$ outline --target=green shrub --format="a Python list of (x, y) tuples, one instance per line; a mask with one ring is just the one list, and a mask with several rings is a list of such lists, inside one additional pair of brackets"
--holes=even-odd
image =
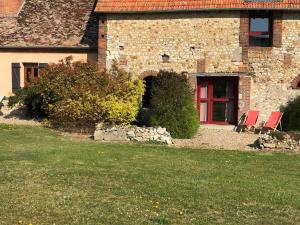
[(197, 112), (195, 106), (194, 99), (186, 76), (182, 75), (172, 72), (160, 71), (158, 76), (154, 78), (152, 86), (152, 95), (150, 104), (152, 113), (151, 118), (151, 126), (161, 126), (166, 128), (171, 133), (172, 137), (177, 138), (192, 138), (196, 133), (199, 127), (199, 122)]
[(292, 130), (296, 131), (296, 130), (300, 131), (300, 96), (299, 96), (293, 100), (289, 102), (288, 102), (286, 106), (282, 107), (281, 111), (285, 113), (284, 114), (282, 120), (282, 125), (284, 130), (288, 131), (292, 131)]
[(137, 125), (139, 126), (143, 126), (150, 127), (151, 125), (151, 109), (147, 108), (141, 108), (138, 115), (137, 120)]
[(40, 78), (34, 80), (32, 85), (17, 92), (16, 96), (12, 97), (10, 100), (11, 105), (15, 104), (19, 102), (25, 104), (32, 114), (38, 116), (45, 116), (49, 118), (49, 122), (54, 126), (66, 128), (92, 128), (96, 123), (103, 122), (119, 125), (126, 125), (131, 123), (136, 119), (144, 90), (142, 81), (132, 78), (131, 74), (119, 69), (115, 65), (110, 73), (106, 71), (98, 72), (96, 66), (79, 62), (71, 63), (69, 59), (58, 64), (51, 65), (44, 70)]
[(27, 106), (27, 113), (32, 117), (37, 117), (42, 118), (46, 117), (46, 113), (42, 106), (43, 106), (43, 99), (41, 95), (39, 93), (39, 89), (38, 91), (37, 86), (33, 86), (29, 88), (27, 87), (23, 88), (17, 91), (14, 96), (9, 97), (9, 99), (8, 106), (12, 107), (17, 104), (20, 103)]

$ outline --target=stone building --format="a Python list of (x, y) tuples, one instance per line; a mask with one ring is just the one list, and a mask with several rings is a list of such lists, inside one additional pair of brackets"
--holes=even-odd
[(150, 82), (159, 70), (172, 70), (186, 73), (195, 92), (201, 123), (235, 124), (240, 116), (249, 109), (258, 109), (261, 113), (261, 118), (265, 119), (271, 111), (277, 110), (300, 93), (300, 1), (294, 0), (129, 0), (0, 0), (0, 95), (11, 95), (15, 89), (28, 85), (34, 77), (39, 76), (39, 70), (49, 63), (54, 62), (71, 55), (77, 60), (87, 61), (98, 64), (100, 69), (109, 69), (115, 60), (121, 67)]
[(39, 76), (40, 69), (51, 63), (55, 63), (71, 55), (75, 61), (87, 61), (97, 63), (98, 20), (96, 15), (93, 11), (95, 4), (95, 0), (0, 0), (0, 96), (7, 96), (12, 94), (14, 90), (29, 84), (34, 77)]
[(265, 119), (271, 111), (277, 110), (291, 99), (300, 94), (300, 1), (284, 0), (187, 0), (183, 1), (177, 0), (133, 0), (129, 1), (105, 0), (99, 0), (94, 11), (99, 14), (99, 34), (98, 63), (100, 68), (110, 68), (114, 60), (118, 61), (119, 65), (143, 78), (156, 75), (159, 70), (173, 70), (179, 72), (184, 72), (188, 75), (195, 90), (200, 119), (201, 123), (235, 124), (240, 116), (249, 109), (258, 109), (261, 113), (261, 119)]

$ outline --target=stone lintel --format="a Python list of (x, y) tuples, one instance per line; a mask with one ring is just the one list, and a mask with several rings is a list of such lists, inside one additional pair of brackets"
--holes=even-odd
[(253, 76), (249, 73), (221, 73), (223, 72), (217, 73), (212, 73), (203, 72), (199, 73), (192, 73), (191, 76), (202, 77), (234, 77), (249, 76)]

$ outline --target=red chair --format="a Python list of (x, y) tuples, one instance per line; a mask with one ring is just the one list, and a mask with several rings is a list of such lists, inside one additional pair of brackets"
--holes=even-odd
[(276, 129), (277, 131), (277, 127), (280, 126), (280, 130), (282, 130), (281, 121), (283, 114), (284, 113), (278, 112), (271, 112), (271, 113), (268, 119), (263, 126), (263, 129), (271, 130), (270, 129), (275, 131)]
[(246, 114), (244, 119), (242, 123), (240, 125), (242, 129), (240, 130), (243, 131), (245, 131), (243, 130), (250, 128), (248, 127), (253, 128), (254, 128), (257, 122), (259, 115), (259, 111), (252, 110), (248, 110), (247, 114)]

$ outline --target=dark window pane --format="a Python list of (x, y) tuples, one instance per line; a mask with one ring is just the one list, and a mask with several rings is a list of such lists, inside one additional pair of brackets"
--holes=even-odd
[(226, 102), (214, 102), (213, 105), (213, 121), (220, 122), (226, 122)]
[(26, 76), (26, 81), (29, 82), (31, 81), (31, 68), (27, 66), (25, 70), (26, 75), (25, 78)]
[(266, 35), (268, 36), (260, 36), (254, 37), (250, 37), (250, 43), (249, 41), (250, 46), (254, 46), (267, 47), (271, 46), (270, 39), (270, 35)]
[(34, 70), (34, 77), (38, 77), (39, 73), (38, 67), (35, 67)]
[(226, 80), (223, 80), (219, 81), (215, 81), (214, 84), (213, 97), (216, 98), (227, 98), (227, 82)]

